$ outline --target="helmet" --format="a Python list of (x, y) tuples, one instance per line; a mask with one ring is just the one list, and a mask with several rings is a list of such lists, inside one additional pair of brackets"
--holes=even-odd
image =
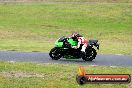
[(72, 37), (78, 37), (79, 34), (77, 32), (73, 32), (71, 36)]

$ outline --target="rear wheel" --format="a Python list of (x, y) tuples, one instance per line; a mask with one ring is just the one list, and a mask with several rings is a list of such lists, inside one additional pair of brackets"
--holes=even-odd
[(57, 60), (61, 58), (62, 56), (61, 52), (59, 48), (54, 47), (53, 50), (52, 48), (49, 54), (49, 55), (52, 59), (53, 60)]
[(95, 58), (97, 54), (96, 50), (93, 48), (86, 50), (86, 54), (82, 56), (82, 59), (86, 61), (92, 61), (94, 58), (95, 60)]

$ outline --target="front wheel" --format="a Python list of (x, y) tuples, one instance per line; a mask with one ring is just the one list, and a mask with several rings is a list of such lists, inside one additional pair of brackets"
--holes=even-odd
[(57, 60), (61, 58), (62, 56), (61, 52), (59, 48), (54, 47), (53, 50), (52, 48), (49, 54), (49, 55), (52, 59), (53, 60)]
[(93, 48), (86, 50), (86, 54), (82, 56), (82, 59), (86, 61), (92, 61), (94, 58), (95, 60), (95, 58), (97, 54), (96, 50)]

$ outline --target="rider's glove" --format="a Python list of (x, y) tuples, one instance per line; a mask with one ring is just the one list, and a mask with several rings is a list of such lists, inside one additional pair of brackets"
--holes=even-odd
[(77, 49), (77, 46), (72, 46), (72, 48)]

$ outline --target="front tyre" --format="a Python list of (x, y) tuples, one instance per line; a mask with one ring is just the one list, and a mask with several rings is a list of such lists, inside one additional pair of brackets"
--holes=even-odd
[(49, 55), (52, 59), (53, 60), (57, 60), (61, 58), (62, 56), (61, 52), (59, 48), (53, 47), (55, 48), (51, 49), (51, 52), (50, 50)]
[(93, 48), (86, 50), (86, 54), (82, 56), (82, 59), (86, 61), (92, 61), (94, 58), (95, 60), (95, 58), (97, 54), (96, 50)]

